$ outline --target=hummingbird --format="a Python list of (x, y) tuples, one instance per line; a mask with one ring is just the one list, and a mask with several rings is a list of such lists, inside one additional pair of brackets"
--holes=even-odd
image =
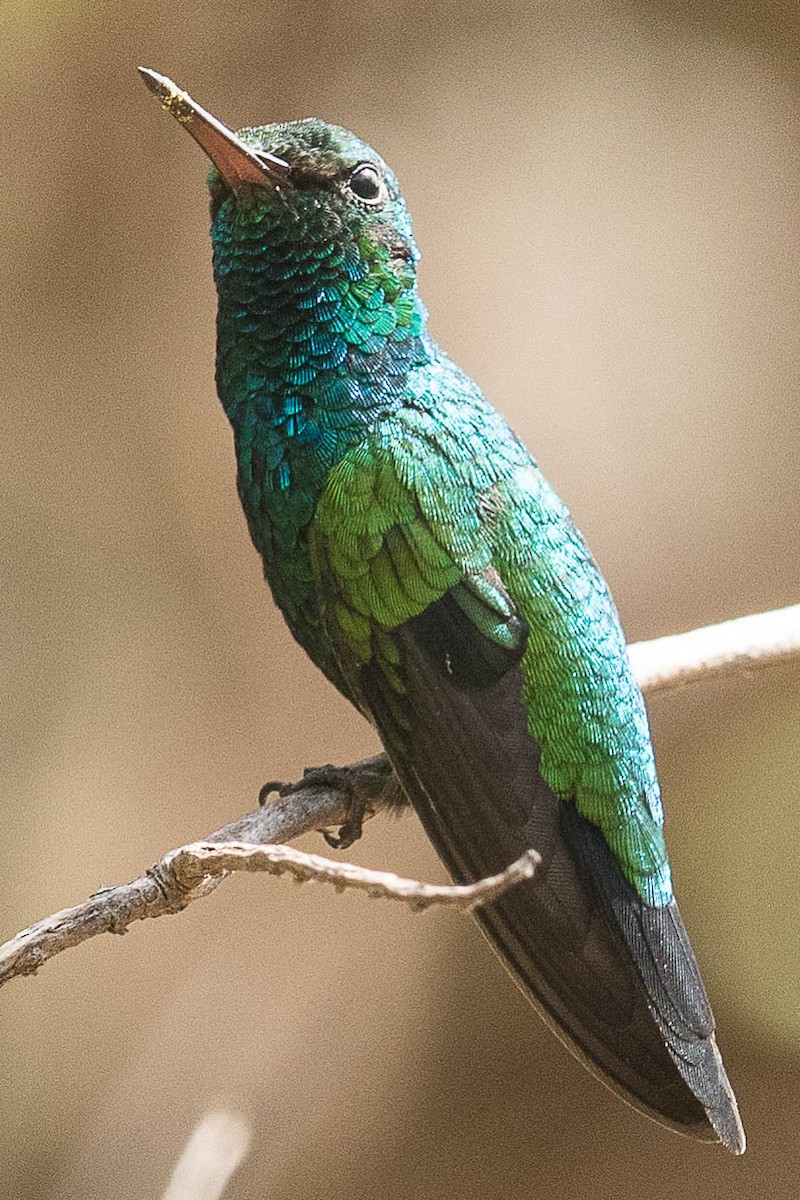
[(614, 602), (583, 537), (531, 454), (473, 382), (432, 340), (417, 283), (418, 253), (406, 204), (394, 172), (374, 150), (347, 130), (315, 118), (231, 130), (166, 77), (140, 67), (144, 82), (208, 155), (213, 269), (218, 298), (216, 384), (233, 432), (239, 497), (271, 592), (295, 638), (329, 679), (376, 728), (399, 783), (453, 879), (468, 883), (499, 871), (532, 846), (542, 857), (535, 875), (476, 912), (486, 936), (540, 1015), (585, 1066), (623, 1099), (664, 1126), (741, 1154), (745, 1133), (717, 1044), (711, 1007), (674, 895), (648, 720)]

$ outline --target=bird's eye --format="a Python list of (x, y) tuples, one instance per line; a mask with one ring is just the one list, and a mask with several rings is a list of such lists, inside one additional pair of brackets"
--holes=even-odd
[(355, 197), (370, 205), (380, 205), (387, 199), (388, 195), (385, 183), (379, 170), (375, 165), (367, 163), (359, 166), (352, 172), (347, 182), (348, 187)]

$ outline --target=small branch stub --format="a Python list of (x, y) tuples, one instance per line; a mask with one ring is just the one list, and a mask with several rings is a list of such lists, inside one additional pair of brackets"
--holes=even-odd
[(208, 1112), (198, 1123), (176, 1165), (162, 1200), (220, 1200), (228, 1182), (243, 1160), (251, 1143), (252, 1133), (249, 1123), (238, 1113), (223, 1109)]

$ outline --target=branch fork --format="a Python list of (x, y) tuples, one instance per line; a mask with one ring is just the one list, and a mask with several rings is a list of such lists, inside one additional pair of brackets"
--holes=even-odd
[[(59, 911), (18, 934), (0, 947), (0, 986), (15, 977), (35, 973), (49, 958), (100, 933), (124, 934), (134, 921), (180, 912), (196, 899), (211, 893), (231, 872), (240, 871), (290, 874), (299, 881), (317, 880), (329, 883), (338, 890), (357, 889), (372, 897), (399, 900), (416, 912), (437, 904), (469, 909), (497, 898), (503, 891), (532, 876), (540, 856), (532, 849), (498, 875), (464, 886), (433, 885), (301, 852), (282, 843), (306, 832), (346, 825), (353, 796), (357, 796), (365, 817), (393, 804), (398, 784), (383, 753), (345, 768), (313, 770), (299, 784), (261, 789), (278, 792), (277, 798), (204, 839), (169, 851), (142, 876), (125, 885), (100, 889), (79, 905)], [(632, 646), (631, 658), (639, 684), (647, 693), (783, 662), (800, 662), (800, 604)]]

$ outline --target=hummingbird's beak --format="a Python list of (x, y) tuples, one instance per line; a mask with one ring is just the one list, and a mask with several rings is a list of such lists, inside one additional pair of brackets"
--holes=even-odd
[(243, 183), (273, 189), (288, 185), (289, 163), (265, 151), (259, 151), (245, 144), (237, 135), (204, 109), (168, 78), (144, 67), (138, 67), (139, 72), (145, 84), (159, 99), (163, 108), (174, 116), (204, 150), (231, 189), (236, 193)]

